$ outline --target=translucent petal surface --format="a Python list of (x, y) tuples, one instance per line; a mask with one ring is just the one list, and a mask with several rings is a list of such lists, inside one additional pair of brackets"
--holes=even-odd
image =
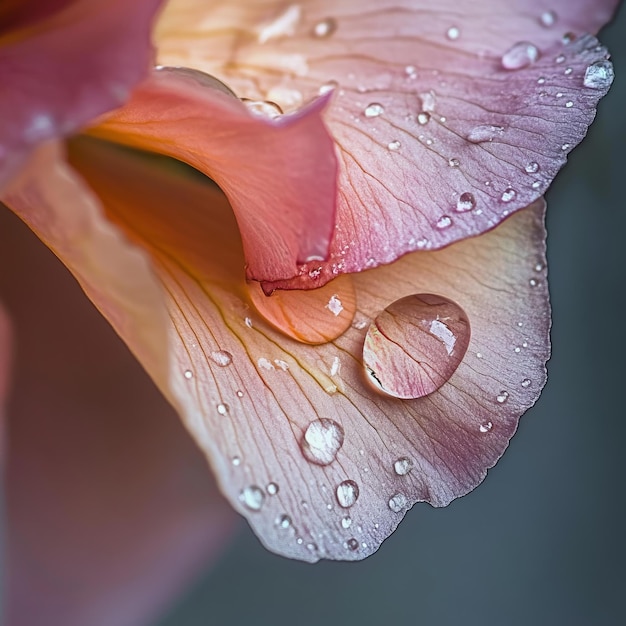
[(141, 0), (130, 3), (120, 0), (55, 0), (55, 2), (37, 3), (28, 2), (7, 6), (6, 24), (0, 24), (0, 69), (2, 76), (0, 87), (0, 188), (14, 175), (33, 146), (44, 140), (70, 134), (96, 116), (118, 105), (127, 97), (130, 90), (146, 73), (153, 54), (150, 35), (153, 17), (161, 0)]
[[(358, 309), (352, 327), (336, 341), (319, 346), (302, 345), (274, 330), (249, 306), (241, 263), (242, 251), (230, 209), (217, 190), (173, 172), (159, 169), (104, 145), (83, 144), (73, 147), (71, 160), (103, 199), (108, 217), (147, 252), (165, 297), (168, 319), (154, 321), (138, 293), (136, 310), (130, 293), (123, 308), (138, 324), (161, 324), (168, 340), (157, 361), (143, 360), (209, 458), (223, 489), (235, 507), (246, 516), (265, 545), (281, 554), (305, 560), (362, 558), (378, 548), (414, 502), (424, 500), (441, 507), (476, 486), (505, 449), (522, 412), (534, 402), (545, 379), (549, 318), (544, 265), (544, 232), (540, 205), (518, 214), (492, 232), (441, 251), (411, 254), (394, 264), (354, 277)], [(456, 301), (467, 314), (473, 329), (468, 352), (449, 382), (428, 397), (411, 401), (394, 400), (372, 392), (362, 373), (361, 352), (368, 323), (391, 302), (413, 293), (439, 293)], [(117, 329), (131, 346), (136, 338), (116, 322), (115, 306), (100, 287), (97, 293)], [(23, 214), (28, 213), (24, 195), (11, 197), (11, 205)], [(56, 250), (59, 233), (38, 231)], [(178, 207), (175, 228), (171, 218), (174, 204)], [(231, 359), (212, 358), (227, 351)]]
[[(486, 0), (471, 3), (388, 0), (367, 2), (316, 0), (290, 4), (271, 0), (249, 3), (204, 3), (197, 0), (175, 0), (168, 4), (157, 28), (159, 62), (195, 67), (220, 77), (241, 97), (271, 100), (289, 111), (334, 88), (334, 100), (325, 117), (339, 148), (340, 190), (336, 227), (329, 262), (305, 264), (298, 281), (278, 282), (265, 287), (320, 284), (335, 275), (387, 263), (408, 251), (439, 248), (464, 237), (486, 231), (514, 211), (528, 205), (543, 193), (571, 150), (581, 140), (594, 115), (595, 105), (611, 84), (608, 79), (593, 89), (583, 85), (587, 67), (606, 58), (606, 51), (592, 38), (562, 40), (564, 34), (594, 32), (611, 17), (616, 0), (543, 3), (536, 1), (495, 2)], [(514, 46), (521, 43), (536, 50), (525, 64)]]

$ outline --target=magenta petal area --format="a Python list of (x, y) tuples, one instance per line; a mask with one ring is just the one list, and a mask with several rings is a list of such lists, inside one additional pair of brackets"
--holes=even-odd
[(8, 8), (7, 23), (0, 31), (0, 71), (2, 78), (0, 89), (0, 189), (16, 173), (33, 146), (45, 140), (66, 135), (76, 130), (95, 117), (121, 104), (128, 96), (129, 90), (145, 75), (153, 56), (150, 34), (154, 15), (160, 4), (160, 0), (143, 0), (128, 2), (121, 0), (77, 0), (73, 2), (57, 2), (53, 7), (56, 11), (40, 7), (28, 17), (21, 6)]

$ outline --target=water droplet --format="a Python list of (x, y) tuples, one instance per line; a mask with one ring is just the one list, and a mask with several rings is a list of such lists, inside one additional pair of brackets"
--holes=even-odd
[(250, 511), (259, 511), (263, 506), (265, 499), (265, 495), (262, 489), (256, 485), (252, 485), (244, 488), (239, 495), (239, 499)]
[(253, 100), (242, 98), (242, 101), (251, 113), (263, 117), (274, 119), (282, 115), (283, 112), (279, 105), (274, 102), (259, 100)]
[(460, 166), (460, 161), (458, 158), (454, 157), (448, 159), (448, 163), (450, 167), (455, 167), (455, 168)]
[(258, 282), (249, 283), (248, 289), (252, 302), (262, 316), (271, 324), (286, 335), (303, 343), (316, 345), (329, 342), (343, 334), (351, 325), (356, 309), (356, 296), (351, 276), (341, 276), (318, 289), (304, 290), (276, 290), (271, 296), (266, 296)]
[(540, 168), (539, 164), (533, 161), (528, 163), (525, 167), (525, 171), (528, 173), (536, 173)]
[(364, 112), (365, 117), (370, 118), (378, 117), (384, 113), (384, 107), (379, 103), (374, 102), (369, 104), (365, 109)]
[(221, 367), (225, 367), (231, 364), (233, 359), (232, 354), (224, 350), (220, 350), (216, 351), (213, 351), (210, 356), (212, 361)]
[(536, 190), (540, 188), (541, 186), (541, 182), (539, 181), (534, 181), (531, 186), (532, 188), (532, 189)]
[(456, 211), (460, 213), (469, 211), (474, 209), (476, 205), (476, 201), (474, 195), (469, 192), (463, 192), (459, 197), (457, 201), (456, 207)]
[(573, 72), (573, 68), (569, 67), (568, 67), (564, 70), (563, 74), (568, 76), (572, 74)]
[(388, 502), (388, 506), (392, 511), (397, 513), (402, 511), (407, 505), (408, 501), (405, 495), (400, 493), (396, 493), (398, 494), (393, 495)]
[(245, 317), (244, 322), (246, 326), (247, 327), (251, 329), (254, 326), (250, 317)]
[(531, 380), (527, 378), (526, 377), (523, 381), (522, 379), (521, 386), (524, 388), (528, 388), (531, 384)]
[(570, 147), (570, 144), (566, 143), (565, 143), (561, 146), (561, 150), (563, 151), (567, 151)]
[(496, 398), (497, 402), (501, 404), (505, 403), (508, 399), (509, 398), (509, 394), (507, 391), (503, 390), (498, 394)]
[(569, 108), (573, 107), (573, 103), (572, 101), (568, 101), (565, 103), (565, 107), (568, 108)]
[(224, 416), (228, 414), (229, 412), (229, 408), (227, 404), (221, 403), (217, 405), (217, 410), (220, 415)]
[(236, 393), (237, 397), (241, 398), (245, 395), (244, 394), (241, 390), (237, 390)]
[(436, 104), (436, 96), (434, 91), (432, 90), (418, 94), (422, 104), (422, 111), (431, 113), (435, 110)]
[(536, 263), (534, 267), (535, 271), (540, 272), (544, 269), (544, 267), (543, 263), (538, 262), (540, 263)]
[(324, 38), (328, 37), (333, 34), (336, 30), (337, 26), (336, 20), (332, 17), (328, 17), (316, 23), (313, 28), (312, 33), (314, 37), (319, 38)]
[(358, 550), (359, 546), (359, 541), (355, 538), (351, 538), (347, 540), (346, 545), (347, 549), (354, 551)]
[(557, 15), (554, 10), (549, 10), (543, 12), (540, 16), (539, 20), (541, 25), (547, 28), (551, 27), (556, 23), (557, 19)]
[(501, 196), (501, 200), (506, 203), (510, 202), (516, 197), (517, 193), (514, 189), (509, 187), (509, 188), (505, 189)]
[(458, 39), (460, 35), (460, 31), (458, 27), (454, 26), (452, 26), (446, 31), (446, 36), (449, 40), (453, 41)]
[(341, 523), (342, 528), (346, 529), (350, 528), (352, 524), (352, 520), (350, 516), (346, 516), (342, 518)]
[(562, 53), (555, 58), (555, 62), (558, 64), (562, 64), (565, 60), (565, 57)]
[(343, 508), (348, 508), (354, 505), (359, 496), (359, 488), (356, 482), (352, 480), (345, 480), (338, 485), (336, 491), (336, 496), (338, 504)]
[(515, 44), (506, 52), (503, 55), (501, 59), (502, 66), (506, 69), (511, 70), (517, 70), (529, 66), (538, 60), (540, 53), (537, 47), (533, 44), (527, 41), (523, 41)]
[(412, 79), (416, 77), (417, 73), (417, 68), (413, 65), (407, 65), (404, 69), (405, 73), (407, 77)]
[(321, 418), (310, 423), (303, 436), (301, 443), (302, 452), (306, 459), (313, 463), (320, 465), (327, 465), (333, 462), (344, 441), (344, 430), (338, 423), (330, 419), (325, 418)]
[(583, 85), (588, 88), (601, 89), (606, 89), (611, 85), (614, 79), (614, 71), (613, 64), (607, 60), (602, 60), (589, 65), (586, 70), (583, 81)]
[(545, 79), (544, 77), (540, 77), (537, 79), (537, 83), (541, 85), (544, 84), (545, 84)]
[(419, 112), (417, 116), (417, 120), (420, 125), (426, 125), (429, 121), (431, 116), (428, 112), (422, 111), (423, 112)]
[(276, 495), (279, 491), (279, 487), (276, 483), (272, 482), (271, 482), (266, 486), (266, 490), (269, 495), (272, 496)]
[(275, 522), (276, 526), (280, 527), (282, 529), (286, 529), (290, 528), (292, 524), (292, 519), (288, 516), (289, 515), (283, 514), (276, 518)]
[(436, 223), (436, 227), (441, 230), (443, 230), (451, 226), (452, 224), (452, 219), (448, 216), (446, 215), (442, 215)]
[(241, 460), (240, 457), (236, 456), (235, 455), (232, 459), (232, 462), (233, 466), (237, 467), (241, 464)]
[(489, 141), (489, 142), (503, 134), (504, 130), (503, 126), (487, 125), (480, 125), (471, 129), (466, 138), (472, 143), (480, 143)]
[(324, 95), (332, 91), (338, 87), (338, 82), (334, 80), (330, 80), (325, 83), (319, 87), (318, 92), (319, 95)]
[(363, 362), (367, 378), (376, 389), (394, 397), (405, 399), (418, 398), (436, 391), (450, 378), (459, 365), (467, 349), (470, 337), (470, 326), (468, 318), (459, 305), (441, 296), (430, 294), (416, 294), (397, 300), (378, 315), (368, 329), (363, 348)]
[(493, 428), (493, 424), (491, 421), (487, 421), (479, 426), (479, 429), (481, 433), (485, 433), (489, 432)]
[(396, 140), (395, 140), (388, 143), (388, 149), (394, 151), (396, 151), (400, 149), (401, 145), (400, 141)]
[(190, 370), (185, 370), (184, 373), (184, 377), (189, 380), (193, 378), (193, 372)]
[(529, 280), (529, 284), (531, 287), (535, 287), (538, 285), (538, 281), (536, 279), (532, 278)]
[(406, 457), (402, 457), (395, 461), (394, 466), (394, 470), (396, 474), (400, 476), (404, 476), (412, 470), (413, 466), (413, 462), (410, 458)]

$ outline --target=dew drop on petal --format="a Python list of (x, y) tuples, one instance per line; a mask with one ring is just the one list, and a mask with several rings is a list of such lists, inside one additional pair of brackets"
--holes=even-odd
[(184, 371), (184, 377), (188, 380), (192, 379), (193, 377), (193, 372), (190, 370), (188, 369)]
[(452, 225), (452, 220), (449, 216), (445, 215), (442, 215), (436, 223), (436, 227), (440, 230), (444, 230)]
[(352, 524), (352, 520), (350, 516), (346, 516), (342, 518), (341, 523), (342, 528), (346, 529), (350, 528)]
[(521, 385), (524, 388), (528, 388), (531, 384), (531, 380), (527, 378), (526, 378), (522, 380)]
[(467, 140), (472, 143), (477, 143), (490, 142), (503, 134), (504, 130), (503, 126), (489, 125), (480, 125), (471, 129), (467, 136)]
[(392, 151), (396, 151), (400, 149), (401, 145), (400, 141), (396, 140), (395, 140), (388, 143), (388, 149)]
[(351, 538), (347, 540), (346, 545), (347, 549), (354, 551), (358, 550), (359, 546), (359, 541), (355, 538)]
[(336, 498), (339, 505), (343, 508), (349, 508), (355, 504), (359, 496), (359, 488), (356, 482), (352, 480), (345, 480), (338, 485), (336, 491)]
[(509, 397), (509, 393), (505, 390), (503, 390), (497, 395), (496, 400), (498, 403), (503, 404), (507, 401)]
[(395, 473), (399, 476), (404, 476), (408, 474), (412, 470), (413, 466), (413, 462), (410, 458), (406, 457), (402, 457), (395, 461), (394, 465), (394, 469)]
[(217, 405), (217, 410), (220, 415), (224, 416), (228, 414), (229, 412), (229, 407), (227, 404), (221, 403)]
[(330, 36), (336, 31), (337, 25), (336, 21), (333, 17), (329, 17), (319, 21), (315, 24), (312, 30), (312, 35), (317, 38), (325, 38)]
[(266, 486), (266, 490), (269, 495), (272, 496), (276, 495), (279, 491), (279, 488), (277, 484), (273, 482), (271, 482)]
[(557, 20), (557, 16), (554, 10), (548, 10), (541, 13), (539, 20), (541, 25), (547, 28), (553, 27)]
[(338, 82), (334, 80), (330, 80), (320, 86), (318, 90), (318, 94), (320, 95), (324, 95), (332, 91), (338, 87)]
[(279, 105), (274, 102), (259, 100), (252, 100), (243, 98), (242, 101), (249, 111), (255, 115), (271, 119), (275, 119), (283, 114), (283, 112)]
[(529, 66), (538, 60), (540, 53), (537, 47), (533, 44), (527, 41), (523, 41), (515, 44), (502, 55), (501, 62), (504, 69), (511, 70), (517, 70)]
[(514, 189), (509, 187), (509, 188), (505, 189), (501, 196), (501, 200), (506, 203), (511, 202), (516, 197), (517, 193)]
[(238, 467), (241, 463), (241, 459), (239, 456), (235, 456), (232, 458), (232, 462), (233, 466)]
[(369, 104), (365, 109), (364, 112), (365, 117), (370, 118), (378, 117), (384, 113), (384, 107), (379, 103), (374, 102)]
[(407, 505), (408, 501), (405, 495), (400, 493), (396, 493), (398, 494), (393, 495), (388, 502), (388, 506), (392, 511), (397, 513), (402, 511)]
[(614, 71), (613, 64), (607, 60), (602, 60), (589, 65), (586, 70), (583, 81), (583, 85), (587, 88), (598, 89), (604, 89), (609, 87), (612, 83), (614, 79)]
[(458, 27), (454, 26), (451, 26), (446, 32), (446, 36), (449, 40), (453, 41), (458, 39), (460, 35), (460, 31)]
[(363, 361), (366, 377), (375, 389), (396, 398), (407, 399), (419, 398), (435, 391), (447, 382), (459, 365), (467, 349), (471, 333), (469, 320), (459, 305), (444, 297), (431, 294), (415, 294), (395, 301), (377, 316), (368, 329), (363, 348)]
[(282, 529), (286, 529), (290, 528), (292, 524), (292, 520), (291, 519), (288, 515), (284, 514), (283, 514), (276, 518), (275, 522), (276, 526), (277, 526)]
[(417, 116), (417, 120), (420, 125), (425, 125), (429, 122), (430, 118), (431, 117), (429, 113), (425, 111), (420, 111)]
[(254, 484), (246, 487), (240, 492), (239, 499), (249, 510), (258, 511), (262, 508), (265, 501), (265, 495), (262, 489)]
[(334, 461), (336, 456), (344, 441), (344, 430), (338, 423), (333, 420), (324, 418), (310, 422), (301, 440), (301, 449), (304, 456), (307, 460), (318, 465), (328, 465)]
[(451, 167), (455, 167), (455, 168), (460, 166), (460, 161), (459, 159), (455, 157), (452, 157), (448, 159), (448, 165)]
[(221, 367), (225, 367), (231, 364), (233, 359), (232, 354), (227, 351), (223, 350), (219, 350), (217, 351), (213, 351), (210, 356), (211, 360), (216, 364)]
[(479, 426), (479, 429), (481, 433), (485, 433), (490, 432), (493, 427), (493, 423), (490, 421), (486, 421), (488, 422), (485, 422)]
[(255, 282), (248, 283), (248, 289), (252, 302), (260, 314), (271, 324), (286, 335), (303, 343), (316, 345), (329, 342), (343, 334), (351, 325), (356, 311), (356, 296), (351, 276), (341, 276), (318, 289), (306, 290), (276, 290), (271, 296), (266, 296), (259, 284)]
[(533, 161), (530, 162), (525, 165), (525, 171), (528, 173), (536, 173), (540, 168), (538, 163)]
[(470, 192), (465, 192), (459, 195), (456, 206), (456, 211), (460, 213), (466, 212), (474, 209), (476, 205), (476, 201), (474, 195)]

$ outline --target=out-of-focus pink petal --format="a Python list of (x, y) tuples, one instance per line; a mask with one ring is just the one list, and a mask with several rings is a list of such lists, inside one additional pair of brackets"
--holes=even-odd
[(235, 212), (244, 244), (248, 276), (260, 280), (289, 279), (298, 273), (298, 265), (312, 258), (321, 260), (327, 257), (335, 219), (337, 166), (333, 142), (321, 120), (321, 115), (328, 98), (321, 98), (297, 113), (272, 120), (252, 113), (237, 99), (224, 92), (224, 87), (216, 86), (199, 72), (193, 73), (168, 68), (156, 72), (136, 90), (128, 104), (106, 117), (104, 122), (90, 131), (94, 135), (173, 156), (194, 166), (218, 182), (229, 198)]
[[(309, 346), (285, 337), (252, 308), (242, 269), (243, 253), (231, 208), (216, 187), (105, 144), (84, 141), (72, 144), (70, 160), (101, 198), (108, 218), (147, 254), (165, 297), (167, 320), (146, 306), (141, 293), (130, 291), (120, 303), (105, 294), (113, 281), (96, 288), (63, 246), (62, 222), (33, 223), (28, 204), (37, 197), (20, 193), (8, 201), (82, 278), (86, 291), (97, 299), (124, 339), (132, 346), (138, 340), (127, 328), (159, 325), (167, 336), (156, 361), (142, 360), (209, 458), (222, 489), (236, 509), (246, 516), (265, 545), (284, 555), (305, 560), (362, 558), (376, 550), (415, 502), (425, 500), (439, 507), (474, 488), (504, 451), (522, 413), (533, 404), (545, 380), (549, 317), (544, 265), (544, 232), (541, 205), (522, 211), (491, 232), (440, 251), (414, 253), (389, 266), (352, 276), (358, 307), (351, 327), (333, 342)], [(402, 401), (375, 393), (365, 379), (361, 355), (369, 322), (395, 300), (414, 293), (435, 293), (455, 301), (467, 314), (472, 331), (468, 351), (449, 381), (433, 394), (417, 400)], [(123, 309), (134, 324), (120, 325), (116, 310)], [(175, 228), (171, 220), (173, 206), (177, 207)]]
[[(57, 260), (4, 206), (0, 216), (3, 267), (0, 271), (0, 290), (14, 322), (16, 335), (14, 384), (6, 414), (9, 422), (8, 461), (5, 467), (6, 505), (5, 626), (134, 626), (152, 621), (211, 557), (216, 559), (236, 525), (236, 517), (220, 495), (204, 461), (160, 393)], [(90, 207), (73, 222), (64, 214), (49, 215), (40, 225), (77, 247), (73, 262), (83, 261), (88, 275), (115, 301), (116, 323), (130, 332), (125, 320), (141, 311), (143, 295), (151, 299), (143, 283), (133, 283), (138, 300), (133, 311), (124, 313), (123, 290), (114, 293), (101, 269), (90, 275), (89, 265), (105, 264), (104, 258), (82, 254), (96, 242), (109, 251), (110, 271), (117, 271), (118, 280), (131, 284), (137, 278), (135, 254), (124, 255), (123, 240), (112, 237), (110, 227), (94, 228), (99, 232), (90, 235), (89, 223), (97, 220)], [(45, 201), (61, 201), (50, 194), (53, 185), (70, 186), (71, 178), (59, 181), (53, 169), (45, 192)], [(80, 185), (75, 185), (71, 207), (85, 202)], [(6, 354), (0, 332), (0, 371)], [(37, 208), (44, 214), (51, 208), (42, 202)]]
[(162, 0), (140, 0), (129, 3), (123, 0), (70, 0), (41, 3), (29, 2), (7, 8), (6, 22), (0, 25), (0, 71), (2, 78), (0, 86), (0, 190), (17, 171), (33, 147), (44, 140), (70, 134), (95, 117), (120, 104), (126, 99), (131, 88), (145, 75), (153, 56), (150, 34), (153, 17)]
[[(537, 0), (495, 3), (491, 0), (464, 3), (448, 0), (434, 4), (425, 0), (312, 0), (291, 4), (275, 1), (207, 5), (199, 0), (172, 0), (158, 22), (156, 38), (160, 63), (189, 66), (211, 73), (227, 83), (241, 97), (272, 100), (289, 111), (334, 87), (334, 99), (324, 118), (338, 144), (340, 170), (337, 221), (329, 261), (301, 266), (299, 281), (269, 283), (266, 288), (320, 285), (335, 275), (385, 264), (412, 250), (434, 249), (492, 228), (511, 213), (530, 204), (543, 193), (573, 147), (581, 140), (595, 114), (595, 105), (611, 84), (612, 70), (605, 51), (593, 37), (575, 38), (608, 22), (617, 0), (544, 3)], [(584, 77), (595, 70), (595, 81)]]

